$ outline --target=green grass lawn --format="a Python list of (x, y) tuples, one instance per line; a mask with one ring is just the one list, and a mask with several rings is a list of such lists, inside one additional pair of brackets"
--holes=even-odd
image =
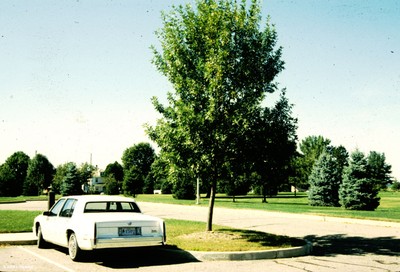
[(38, 211), (16, 211), (4, 210), (0, 210), (0, 233), (8, 233), (25, 232), (32, 231), (33, 219), (42, 212)]
[(46, 195), (43, 195), (39, 196), (27, 196), (9, 197), (0, 197), (0, 204), (3, 203), (13, 203), (29, 201), (46, 201), (48, 200), (48, 196)]
[[(349, 210), (339, 207), (321, 207), (309, 206), (306, 193), (298, 193), (296, 197), (291, 193), (280, 193), (277, 197), (267, 198), (268, 203), (262, 203), (261, 198), (237, 198), (234, 203), (231, 198), (216, 198), (215, 207), (246, 209), (253, 209), (280, 212), (297, 213), (301, 213), (313, 215), (318, 215), (353, 218), (387, 221), (400, 222), (400, 192), (381, 192), (380, 195), (381, 198), (380, 205), (375, 211), (357, 211)], [(151, 202), (175, 204), (190, 205), (196, 205), (194, 200), (176, 200), (170, 195), (138, 195), (136, 199), (139, 202)], [(204, 206), (208, 206), (208, 199), (201, 199), (200, 205)]]

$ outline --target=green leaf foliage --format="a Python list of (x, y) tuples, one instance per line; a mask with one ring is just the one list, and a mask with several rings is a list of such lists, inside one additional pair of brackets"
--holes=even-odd
[(30, 160), (27, 171), (27, 176), (23, 188), (23, 194), (29, 196), (39, 195), (42, 194), (43, 190), (48, 188), (51, 184), (55, 170), (53, 166), (47, 158), (47, 157), (41, 154), (37, 154), (35, 157)]
[(108, 175), (110, 176), (105, 177), (105, 182), (104, 193), (108, 195), (116, 195), (120, 194), (120, 183), (115, 179), (113, 175)]
[(367, 167), (370, 177), (373, 179), (380, 190), (385, 189), (391, 184), (392, 184), (393, 180), (391, 176), (390, 177), (391, 171), (391, 165), (387, 164), (386, 161), (385, 154), (383, 153), (379, 153), (375, 151), (371, 151), (368, 156), (367, 159)]
[(307, 180), (316, 162), (321, 154), (327, 149), (331, 142), (331, 140), (327, 139), (326, 139), (322, 136), (309, 136), (304, 139), (300, 143), (299, 147), (303, 156), (302, 157), (302, 164), (304, 168), (303, 168), (306, 179)]
[(57, 166), (54, 177), (53, 178), (52, 185), (52, 189), (56, 194), (60, 194), (61, 192), (63, 181), (67, 173), (70, 162), (69, 163), (65, 163), (58, 166)]
[(17, 151), (8, 158), (4, 164), (0, 166), (0, 196), (18, 196), (22, 195), (23, 191), (23, 185), (25, 181), (27, 174), (27, 170), (29, 163), (30, 159), (28, 155), (21, 151)]
[[(161, 47), (153, 47), (154, 55), (153, 62), (161, 73), (171, 82), (174, 91), (167, 94), (167, 105), (163, 105), (157, 98), (153, 98), (153, 105), (162, 116), (155, 126), (147, 126), (147, 132), (151, 139), (157, 143), (170, 168), (168, 173), (176, 178), (176, 169), (185, 170), (184, 183), (193, 184), (198, 177), (211, 196), (208, 225), (210, 231), (214, 197), (217, 190), (217, 184), (223, 185), (225, 190), (234, 194), (245, 189), (254, 177), (267, 176), (255, 174), (262, 166), (256, 167), (256, 160), (265, 159), (254, 154), (254, 150), (265, 150), (268, 145), (272, 155), (269, 159), (271, 167), (279, 166), (278, 170), (269, 172), (268, 179), (272, 184), (274, 176), (282, 170), (286, 171), (287, 166), (280, 166), (288, 161), (286, 151), (282, 152), (284, 158), (278, 158), (279, 154), (272, 151), (273, 144), (267, 145), (268, 141), (276, 143), (289, 141), (278, 137), (287, 137), (287, 133), (278, 129), (289, 129), (276, 113), (283, 104), (278, 102), (275, 109), (269, 109), (261, 105), (268, 94), (278, 90), (274, 79), (283, 69), (284, 63), (281, 59), (282, 48), (277, 46), (277, 34), (268, 17), (265, 26), (261, 26), (262, 19), (260, 1), (204, 0), (198, 0), (194, 5), (174, 6), (171, 11), (162, 14), (163, 26), (157, 33)], [(280, 123), (281, 127), (270, 125), (275, 122)], [(276, 136), (269, 130), (276, 128)]]
[(155, 152), (149, 143), (139, 143), (125, 150), (122, 157), (123, 167), (123, 189), (126, 194), (135, 196), (136, 194), (140, 194), (144, 192), (148, 193), (153, 190), (152, 180), (148, 177), (150, 174), (151, 166), (156, 158)]
[(124, 174), (122, 165), (116, 161), (113, 163), (111, 163), (107, 165), (105, 170), (104, 170), (103, 174), (105, 177), (112, 176), (118, 181), (121, 182), (123, 181)]
[(129, 195), (134, 197), (138, 194), (142, 193), (144, 184), (144, 178), (141, 171), (135, 166), (133, 166), (129, 169), (124, 171), (123, 189), (124, 193), (124, 194)]
[(259, 1), (251, 1), (249, 6), (246, 1), (210, 0), (208, 1), (196, 1), (196, 8), (189, 5), (174, 7), (171, 12), (163, 14), (163, 28), (156, 33), (162, 45), (160, 51), (154, 47), (154, 63), (160, 72), (165, 75), (172, 84), (174, 92), (168, 94), (168, 106), (162, 105), (157, 98), (153, 98), (154, 107), (163, 116), (154, 127), (147, 126), (147, 133), (160, 147), (166, 160), (173, 169), (186, 169), (192, 180), (185, 181), (193, 184), (196, 177), (201, 179), (203, 186), (210, 188), (214, 194), (218, 181), (232, 185), (229, 191), (235, 191), (236, 183), (246, 175), (250, 177), (254, 163), (248, 157), (253, 144), (254, 132), (258, 125), (256, 121), (265, 113), (261, 103), (267, 94), (275, 91), (277, 87), (273, 80), (283, 68), (281, 57), (281, 48), (276, 47), (277, 35), (268, 18), (265, 28), (261, 30), (261, 15)]

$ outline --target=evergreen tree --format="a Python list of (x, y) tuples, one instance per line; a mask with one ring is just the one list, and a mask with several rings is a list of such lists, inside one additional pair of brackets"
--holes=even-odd
[(341, 173), (337, 161), (331, 154), (327, 152), (323, 152), (317, 161), (313, 168), (309, 178), (310, 187), (308, 196), (309, 200), (309, 204), (313, 206), (339, 206), (339, 193), (338, 193), (341, 180)]
[(61, 191), (62, 195), (77, 195), (82, 194), (81, 183), (81, 178), (79, 174), (78, 170), (75, 164), (71, 162), (72, 163), (68, 163), (65, 176), (63, 179), (61, 187)]
[[(292, 173), (291, 163), (296, 155), (297, 127), (297, 119), (292, 117), (292, 104), (290, 104), (286, 96), (286, 91), (282, 90), (280, 98), (272, 108), (265, 108), (263, 114), (257, 119), (256, 124), (252, 130), (254, 131), (249, 151), (250, 151), (249, 157), (251, 162), (254, 162), (253, 173), (246, 175), (248, 179), (254, 180), (255, 186), (260, 191), (263, 196), (263, 202), (266, 202), (266, 195), (276, 195), (280, 187), (289, 184), (289, 177)], [(257, 180), (256, 175), (260, 176)]]
[(343, 206), (347, 209), (356, 210), (375, 210), (379, 205), (380, 198), (378, 197), (379, 187), (375, 185), (375, 181), (368, 172), (367, 160), (362, 152), (357, 150), (351, 154), (349, 165), (344, 169), (343, 180), (339, 191), (340, 201)]

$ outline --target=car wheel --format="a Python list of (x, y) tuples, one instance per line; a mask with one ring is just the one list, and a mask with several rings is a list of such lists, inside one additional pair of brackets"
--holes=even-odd
[(79, 247), (75, 233), (71, 233), (70, 237), (69, 235), (68, 245), (68, 249), (70, 258), (74, 261), (78, 261), (81, 257), (82, 253), (80, 248)]
[(37, 232), (37, 247), (40, 248), (46, 248), (47, 244), (47, 243), (43, 238), (41, 227), (39, 224)]

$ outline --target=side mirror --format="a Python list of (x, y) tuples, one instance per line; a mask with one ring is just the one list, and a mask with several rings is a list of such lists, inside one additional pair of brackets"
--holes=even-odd
[(42, 215), (47, 216), (51, 216), (52, 213), (50, 211), (46, 211), (42, 213), (44, 214)]

